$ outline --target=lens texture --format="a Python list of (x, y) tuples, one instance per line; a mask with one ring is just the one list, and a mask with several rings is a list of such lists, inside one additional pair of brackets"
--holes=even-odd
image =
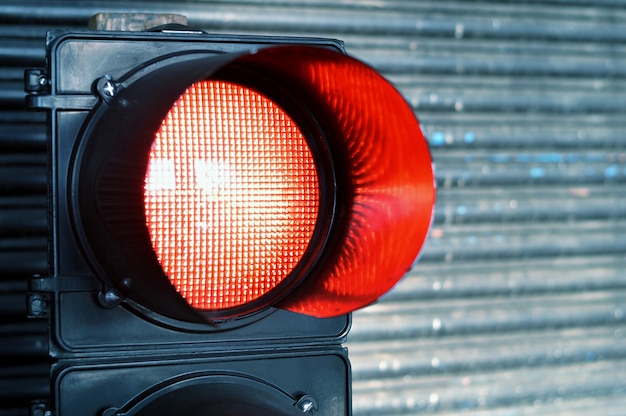
[(320, 207), (320, 189), (315, 159), (300, 128), (279, 106), (259, 93), (239, 85), (221, 81), (209, 80), (193, 84), (177, 101), (166, 116), (152, 146), (145, 181), (144, 201), (147, 225), (154, 250), (165, 273), (178, 291), (195, 309), (215, 311), (251, 304), (272, 291), (290, 276), (307, 251), (315, 229)]

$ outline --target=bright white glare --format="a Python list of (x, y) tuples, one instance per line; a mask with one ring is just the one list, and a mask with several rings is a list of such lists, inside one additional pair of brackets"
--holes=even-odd
[(205, 160), (194, 160), (194, 169), (197, 185), (199, 189), (211, 194), (223, 188), (229, 183), (230, 177), (230, 167), (227, 163), (221, 162), (216, 162)]
[(151, 192), (176, 189), (176, 173), (174, 160), (162, 159), (151, 159), (148, 164), (145, 187), (146, 191)]
[[(198, 159), (193, 161), (195, 181), (195, 187), (202, 190), (207, 193), (212, 194), (225, 187), (230, 181), (230, 166), (225, 163)], [(146, 177), (145, 189), (149, 192), (154, 192), (172, 190), (177, 189), (178, 181), (182, 179), (182, 174), (178, 178), (174, 159), (150, 159), (148, 166), (148, 173)]]

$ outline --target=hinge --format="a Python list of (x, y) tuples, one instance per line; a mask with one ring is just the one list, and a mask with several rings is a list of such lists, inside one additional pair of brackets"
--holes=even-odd
[(100, 283), (92, 276), (77, 276), (45, 277), (34, 275), (29, 281), (29, 288), (27, 296), (27, 316), (30, 318), (43, 318), (48, 317), (52, 306), (54, 293), (61, 292), (76, 292), (95, 291), (100, 290)]
[(46, 70), (37, 68), (25, 69), (24, 76), (24, 89), (26, 93), (26, 107), (31, 110), (44, 109), (79, 110), (88, 110), (94, 107), (98, 101), (98, 97), (86, 94), (84, 95), (59, 95), (51, 94), (51, 81)]

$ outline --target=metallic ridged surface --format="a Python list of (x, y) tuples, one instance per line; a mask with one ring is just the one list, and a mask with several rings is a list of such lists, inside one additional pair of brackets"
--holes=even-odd
[(438, 199), (432, 233), (419, 263), (383, 301), (355, 314), (348, 344), (353, 364), (354, 415), (394, 415), (421, 413), (483, 415), (621, 415), (626, 404), (626, 167), (626, 1), (530, 1), (522, 3), (490, 1), (337, 1), (158, 2), (30, 1), (0, 1), (0, 346), (0, 408), (7, 414), (19, 414), (27, 401), (47, 394), (45, 324), (23, 319), (25, 277), (46, 270), (45, 121), (43, 114), (22, 112), (22, 68), (43, 65), (44, 34), (49, 27), (82, 27), (95, 12), (162, 12), (187, 14), (190, 24), (215, 32), (329, 36), (344, 39), (348, 52), (375, 66), (394, 82), (414, 108), (427, 132), (437, 169)]

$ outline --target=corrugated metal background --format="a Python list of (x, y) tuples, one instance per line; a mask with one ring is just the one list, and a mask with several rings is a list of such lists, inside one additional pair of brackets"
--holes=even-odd
[(43, 1), (0, 1), (0, 415), (27, 414), (27, 401), (48, 395), (45, 323), (24, 319), (25, 277), (46, 271), (45, 128), (43, 114), (22, 111), (22, 68), (43, 65), (44, 33), (51, 27), (82, 27), (95, 12), (174, 12), (188, 15), (191, 24), (212, 32), (329, 36), (344, 39), (349, 53), (374, 65), (397, 85), (415, 109), (430, 139), (439, 189), (435, 225), (420, 262), (404, 281), (377, 305), (356, 313), (348, 344), (353, 362), (354, 415), (448, 414), (481, 415), (626, 415), (626, 48), (626, 2), (617, 0), (485, 1), (302, 0), (296, 1), (129, 2)]

